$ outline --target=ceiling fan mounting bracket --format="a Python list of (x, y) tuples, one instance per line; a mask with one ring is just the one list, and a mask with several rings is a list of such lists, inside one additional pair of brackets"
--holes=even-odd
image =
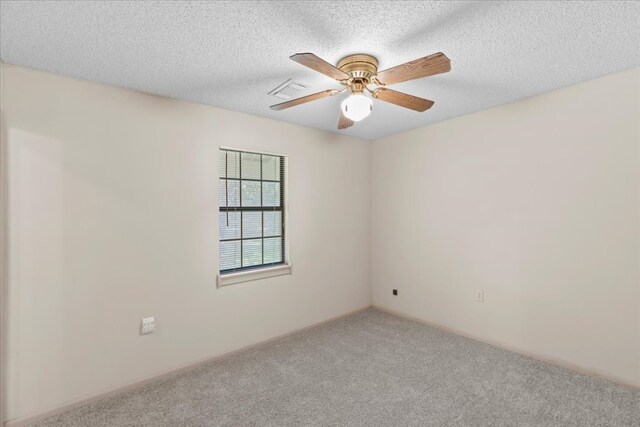
[(377, 78), (377, 76), (373, 76), (371, 79), (371, 83), (377, 86), (385, 86), (385, 83), (380, 82)]
[(368, 84), (377, 73), (378, 62), (376, 58), (370, 55), (362, 54), (354, 54), (343, 58), (338, 62), (337, 67), (339, 70), (349, 75), (354, 83), (361, 83)]

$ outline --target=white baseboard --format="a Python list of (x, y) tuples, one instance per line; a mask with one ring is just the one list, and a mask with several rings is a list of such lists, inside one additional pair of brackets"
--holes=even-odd
[(592, 368), (584, 367), (568, 361), (550, 356), (535, 353), (515, 347), (505, 343), (467, 333), (461, 330), (408, 315), (402, 313), (394, 310), (375, 305), (372, 305), (373, 308), (386, 313), (442, 330), (446, 332), (461, 336), (491, 345), (533, 359), (557, 366), (583, 374), (600, 378), (627, 387), (640, 390), (640, 384), (634, 384), (625, 379)]
[(187, 365), (162, 372), (149, 377), (134, 381), (114, 389), (76, 400), (55, 408), (50, 409), (39, 413), (11, 420), (5, 422), (5, 427), (22, 427), (60, 413), (140, 387), (153, 382), (197, 367), (204, 364), (231, 356), (240, 352), (261, 346), (323, 325), (366, 310), (371, 307), (386, 313), (442, 330), (446, 332), (462, 336), (516, 353), (534, 359), (584, 374), (601, 378), (611, 382), (635, 389), (640, 390), (640, 386), (625, 380), (597, 370), (583, 367), (567, 361), (548, 356), (538, 354), (516, 348), (507, 344), (476, 336), (457, 329), (438, 324), (382, 307), (373, 305), (360, 308), (302, 328), (297, 329), (281, 335), (219, 355), (201, 360)]
[(284, 334), (246, 346), (212, 357), (205, 358), (195, 362), (155, 374), (149, 377), (143, 378), (101, 393), (71, 401), (63, 405), (34, 414), (6, 421), (4, 427), (20, 427), (29, 425), (51, 416), (59, 414), (84, 405), (116, 395), (180, 373), (184, 371), (188, 371), (201, 365), (232, 356), (238, 353), (280, 340), (288, 337), (352, 315), (367, 310), (371, 306), (365, 306), (331, 318), (326, 320), (321, 321), (305, 327), (299, 328)]

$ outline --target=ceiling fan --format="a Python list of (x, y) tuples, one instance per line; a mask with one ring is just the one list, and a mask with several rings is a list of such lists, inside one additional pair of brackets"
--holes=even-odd
[[(280, 110), (349, 91), (351, 95), (341, 103), (341, 113), (337, 129), (344, 129), (365, 118), (371, 113), (373, 106), (373, 100), (364, 94), (366, 90), (373, 98), (420, 112), (427, 111), (435, 102), (389, 89), (384, 86), (447, 72), (451, 69), (450, 60), (441, 52), (421, 58), (378, 72), (378, 62), (375, 57), (365, 54), (358, 54), (350, 55), (340, 60), (335, 67), (312, 53), (299, 53), (292, 55), (290, 59), (336, 80), (345, 87), (341, 90), (331, 89), (270, 106), (274, 110)], [(376, 85), (375, 89), (370, 89), (368, 85)]]

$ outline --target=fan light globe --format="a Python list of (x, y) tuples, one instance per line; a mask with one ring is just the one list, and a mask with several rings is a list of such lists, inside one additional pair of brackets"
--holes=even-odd
[(351, 95), (341, 103), (341, 108), (345, 117), (355, 122), (360, 121), (367, 117), (371, 112), (373, 103), (372, 99), (362, 94), (355, 93)]

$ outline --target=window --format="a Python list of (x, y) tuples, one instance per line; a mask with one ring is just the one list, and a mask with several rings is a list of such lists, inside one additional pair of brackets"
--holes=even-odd
[(283, 156), (226, 149), (220, 149), (219, 181), (219, 218), (220, 276), (274, 267), (285, 264), (285, 183), (284, 179), (285, 169), (285, 160)]

